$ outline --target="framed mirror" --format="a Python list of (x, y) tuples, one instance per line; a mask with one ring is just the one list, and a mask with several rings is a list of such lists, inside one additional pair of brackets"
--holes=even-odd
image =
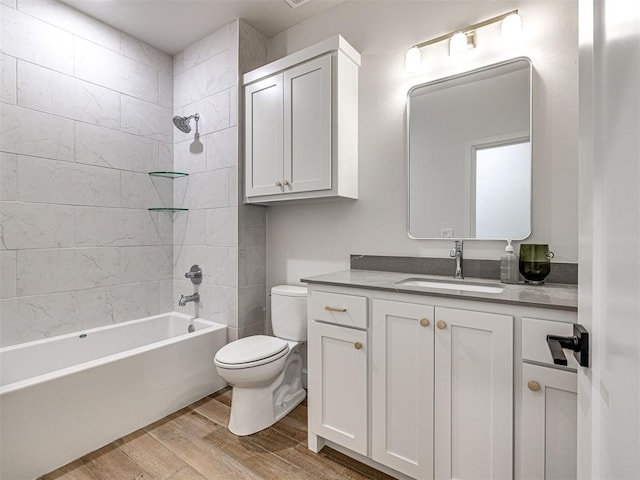
[(409, 90), (407, 100), (408, 204), (408, 235), (416, 239), (504, 239), (523, 240), (531, 234), (531, 90), (532, 66), (528, 58), (518, 58), (416, 86)]

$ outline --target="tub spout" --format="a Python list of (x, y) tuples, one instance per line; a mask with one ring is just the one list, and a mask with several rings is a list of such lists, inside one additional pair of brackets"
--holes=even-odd
[(189, 302), (193, 302), (198, 303), (200, 300), (200, 296), (198, 292), (195, 292), (194, 294), (186, 296), (185, 295), (181, 295), (178, 303), (180, 307), (181, 306), (185, 306)]

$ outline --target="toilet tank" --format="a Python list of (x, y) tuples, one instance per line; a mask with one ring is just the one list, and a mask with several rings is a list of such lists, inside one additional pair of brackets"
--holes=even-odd
[(307, 341), (307, 288), (301, 286), (282, 285), (271, 288), (271, 319), (273, 332), (276, 337), (288, 340), (299, 341)]

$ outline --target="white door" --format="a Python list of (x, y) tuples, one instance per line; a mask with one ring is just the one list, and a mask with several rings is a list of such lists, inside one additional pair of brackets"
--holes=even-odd
[(432, 306), (373, 299), (372, 353), (372, 456), (374, 460), (417, 479), (433, 479), (433, 382), (434, 310)]
[(311, 428), (314, 434), (337, 443), (357, 453), (367, 456), (367, 390), (368, 386), (367, 354), (368, 348), (366, 331), (321, 323), (313, 321), (309, 324), (308, 367), (309, 395), (310, 400), (309, 411)]
[(580, 165), (579, 321), (591, 334), (592, 355), (591, 368), (579, 368), (578, 374), (578, 478), (640, 479), (640, 309), (640, 88), (640, 2), (636, 0), (579, 0), (580, 72)]
[(245, 193), (247, 197), (276, 194), (282, 193), (283, 169), (283, 79), (282, 74), (278, 74), (245, 87)]
[(331, 189), (331, 76), (331, 56), (327, 55), (292, 68), (284, 72), (284, 174), (283, 181), (286, 192), (298, 192)]
[(522, 365), (523, 379), (522, 391), (523, 401), (522, 407), (521, 442), (522, 457), (520, 461), (521, 469), (519, 478), (526, 480), (567, 480), (576, 479), (577, 415), (577, 375), (573, 372), (526, 363)]
[(512, 316), (436, 307), (435, 312), (436, 327), (435, 338), (435, 479), (511, 479), (513, 475), (513, 320)]

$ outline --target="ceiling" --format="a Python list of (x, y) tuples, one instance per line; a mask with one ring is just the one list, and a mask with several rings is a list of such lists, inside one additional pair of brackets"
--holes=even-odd
[(327, 11), (345, 0), (315, 0), (305, 3), (294, 9), (290, 7), (282, 0), (61, 0), (65, 3), (122, 31), (138, 38), (169, 54), (174, 54), (220, 27), (236, 18), (242, 18), (259, 31), (269, 38), (286, 29), (308, 18)]

